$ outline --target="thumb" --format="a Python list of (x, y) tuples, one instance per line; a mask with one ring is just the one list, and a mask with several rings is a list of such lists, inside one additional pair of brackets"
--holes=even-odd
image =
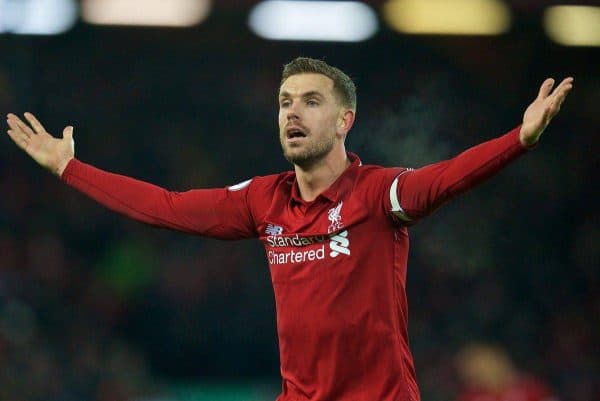
[(67, 126), (63, 131), (63, 138), (71, 139), (72, 141), (73, 135), (73, 127), (71, 126)]

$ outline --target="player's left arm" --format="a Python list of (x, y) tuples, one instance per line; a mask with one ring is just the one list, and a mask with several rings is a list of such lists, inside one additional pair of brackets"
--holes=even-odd
[(526, 109), (521, 125), (506, 134), (475, 146), (450, 159), (413, 170), (406, 170), (395, 177), (389, 188), (389, 204), (392, 212), (396, 217), (409, 224), (429, 214), (442, 204), (457, 195), (464, 192), (493, 175), (537, 143), (541, 135), (551, 120), (558, 112), (563, 102), (573, 86), (573, 77), (565, 78), (553, 91), (554, 79), (548, 78), (543, 82), (536, 98)]

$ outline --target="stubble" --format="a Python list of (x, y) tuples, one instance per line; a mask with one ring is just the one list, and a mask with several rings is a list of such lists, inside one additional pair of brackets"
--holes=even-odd
[(317, 163), (330, 153), (334, 146), (335, 142), (335, 136), (326, 137), (319, 141), (311, 141), (312, 138), (307, 137), (306, 139), (309, 143), (304, 145), (304, 149), (300, 151), (285, 143), (286, 139), (283, 135), (281, 138), (281, 144), (284, 156), (289, 162), (302, 168), (307, 168)]

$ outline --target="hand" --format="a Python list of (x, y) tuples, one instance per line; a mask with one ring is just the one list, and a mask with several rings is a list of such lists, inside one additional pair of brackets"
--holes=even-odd
[(24, 113), (25, 117), (31, 125), (31, 127), (25, 123), (17, 116), (13, 114), (7, 114), (7, 122), (10, 128), (7, 132), (13, 141), (39, 164), (60, 177), (69, 162), (74, 156), (73, 126), (67, 126), (63, 131), (63, 139), (56, 138), (49, 134), (35, 116), (30, 113)]
[(537, 142), (542, 133), (549, 123), (552, 118), (558, 113), (563, 102), (573, 86), (573, 77), (566, 78), (550, 93), (555, 81), (551, 78), (546, 79), (541, 86), (537, 97), (527, 108), (523, 117), (523, 121), (520, 132), (520, 141), (525, 146), (531, 146)]

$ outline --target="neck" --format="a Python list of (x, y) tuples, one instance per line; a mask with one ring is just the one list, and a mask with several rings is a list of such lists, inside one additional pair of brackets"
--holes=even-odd
[(313, 201), (320, 194), (330, 187), (351, 163), (346, 154), (344, 146), (335, 148), (322, 159), (307, 167), (295, 165), (295, 171), (300, 194), (303, 200), (308, 201)]

